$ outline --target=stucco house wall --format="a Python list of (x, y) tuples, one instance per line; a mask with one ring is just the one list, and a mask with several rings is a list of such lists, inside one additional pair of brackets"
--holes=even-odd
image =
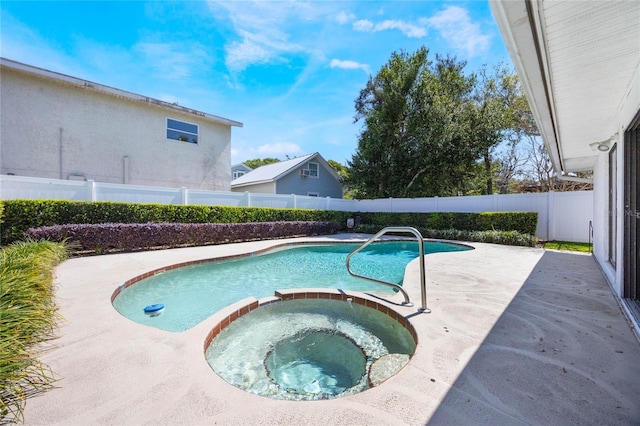
[[(217, 190), (229, 190), (231, 127), (242, 124), (195, 111), (88, 82), (81, 85), (78, 79), (17, 64), (3, 59), (0, 83), (2, 98), (0, 106), (0, 173), (60, 179), (91, 179), (101, 182)], [(198, 125), (198, 143), (190, 143), (167, 138), (167, 118)]]

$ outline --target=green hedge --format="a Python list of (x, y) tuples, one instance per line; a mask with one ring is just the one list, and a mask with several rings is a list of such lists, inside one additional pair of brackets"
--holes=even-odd
[[(484, 231), (476, 231), (449, 229), (441, 229), (443, 230), (424, 228), (416, 228), (421, 234), (425, 238), (441, 240), (453, 240), (475, 242), (489, 243), (518, 246), (534, 247), (536, 243), (535, 237), (530, 234), (524, 234), (517, 231), (488, 230)], [(358, 228), (359, 232), (374, 234), (381, 230), (383, 227), (379, 225), (360, 225)], [(407, 236), (407, 234), (398, 233), (398, 235), (403, 235)]]
[(285, 209), (219, 206), (142, 204), (115, 202), (93, 202), (57, 200), (3, 200), (2, 204), (4, 208), (0, 233), (0, 244), (5, 245), (23, 238), (23, 233), (29, 229), (45, 226), (73, 224), (128, 223), (168, 222), (173, 223), (238, 223), (292, 221), (334, 221), (346, 225), (346, 218), (351, 216), (350, 212), (298, 209)]
[(94, 202), (51, 200), (5, 200), (0, 203), (0, 244), (5, 245), (24, 238), (23, 233), (29, 229), (46, 226), (73, 224), (126, 223), (168, 222), (173, 223), (238, 223), (292, 221), (336, 221), (346, 227), (346, 218), (356, 217), (362, 226), (356, 227), (355, 231), (364, 231), (368, 226), (381, 228), (387, 226), (411, 226), (421, 230), (455, 230), (467, 232), (482, 231), (515, 231), (523, 235), (535, 236), (537, 221), (537, 212), (435, 213), (361, 213), (319, 210), (219, 206), (142, 204), (115, 202)]
[(418, 229), (443, 230), (453, 229), (463, 231), (516, 231), (522, 234), (535, 235), (538, 216), (537, 212), (501, 212), (463, 213), (434, 212), (430, 213), (357, 213), (360, 218), (360, 223), (364, 225), (373, 225), (378, 227), (391, 226), (412, 226)]

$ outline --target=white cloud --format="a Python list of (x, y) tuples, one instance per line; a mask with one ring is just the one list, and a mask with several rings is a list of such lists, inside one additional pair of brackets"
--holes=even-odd
[(234, 42), (229, 45), (227, 49), (227, 56), (226, 61), (227, 65), (230, 70), (244, 70), (248, 65), (252, 64), (267, 63), (272, 57), (272, 51), (268, 50), (263, 46), (249, 39), (246, 39), (241, 42)]
[(352, 13), (347, 13), (343, 11), (341, 11), (336, 17), (336, 22), (337, 22), (342, 25), (343, 25), (354, 20), (356, 16)]
[(374, 31), (375, 31), (373, 22), (372, 22), (368, 20), (359, 20), (353, 23), (353, 29), (357, 31), (369, 32)]
[(203, 63), (207, 61), (207, 55), (204, 49), (192, 43), (188, 48), (180, 43), (140, 42), (133, 46), (133, 50), (139, 53), (145, 58), (144, 62), (153, 66), (157, 75), (163, 78), (173, 79), (190, 78), (192, 68), (202, 66)]
[(487, 51), (490, 48), (491, 36), (487, 34), (483, 34), (479, 24), (472, 22), (467, 10), (457, 6), (449, 6), (449, 7), (437, 13), (430, 18), (422, 18), (420, 21), (436, 29), (448, 43), (456, 49), (470, 57), (476, 56)]
[(370, 69), (369, 65), (356, 62), (357, 61), (346, 60), (332, 59), (330, 62), (330, 68), (353, 69), (360, 69), (364, 71), (364, 72), (368, 74), (370, 73)]
[(389, 30), (399, 30), (408, 37), (413, 38), (420, 38), (427, 35), (427, 31), (425, 27), (416, 25), (398, 20), (385, 20), (378, 23), (374, 23), (368, 20), (359, 20), (353, 23), (353, 30), (367, 32), (377, 32)]
[(210, 1), (209, 5), (212, 12), (217, 15), (222, 11), (225, 15), (222, 19), (229, 21), (240, 39), (229, 43), (226, 47), (227, 55), (226, 59), (227, 67), (234, 72), (241, 71), (253, 64), (260, 64), (283, 61), (286, 54), (306, 52), (305, 43), (292, 42), (290, 35), (287, 31), (291, 23), (310, 22), (314, 21), (318, 14), (326, 13), (321, 9), (314, 8), (312, 3), (302, 3), (293, 1), (283, 2), (266, 2), (262, 1), (246, 2), (220, 2)]

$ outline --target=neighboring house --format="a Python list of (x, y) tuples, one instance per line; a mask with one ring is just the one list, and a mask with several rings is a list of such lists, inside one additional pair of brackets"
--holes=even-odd
[(286, 194), (338, 198), (342, 198), (343, 194), (340, 175), (317, 153), (316, 153), (259, 167), (231, 182), (231, 189), (235, 192), (242, 192), (246, 191), (254, 193)]
[(0, 173), (47, 178), (83, 180), (90, 179), (99, 182), (203, 189), (228, 191), (230, 187), (230, 148), (232, 127), (243, 127), (241, 123), (169, 103), (6, 59), (0, 58), (0, 91), (2, 98), (0, 109)]
[(239, 163), (231, 166), (231, 179), (232, 181), (249, 172), (253, 170), (252, 168), (243, 163)]
[(508, 49), (520, 78), (555, 169), (561, 179), (576, 180), (568, 173), (592, 169), (594, 186), (593, 225), (594, 256), (635, 327), (640, 333), (640, 264), (640, 189), (638, 185), (640, 178), (640, 1), (597, 1), (589, 2), (504, 0), (490, 3)]

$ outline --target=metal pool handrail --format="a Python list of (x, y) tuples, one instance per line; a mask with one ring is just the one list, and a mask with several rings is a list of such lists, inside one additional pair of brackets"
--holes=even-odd
[(348, 255), (346, 259), (346, 266), (348, 271), (352, 276), (395, 288), (403, 294), (404, 298), (403, 306), (413, 306), (408, 294), (402, 287), (396, 284), (357, 274), (352, 271), (350, 265), (350, 261), (353, 256), (383, 235), (389, 232), (404, 232), (412, 233), (418, 241), (419, 245), (420, 271), (421, 295), (422, 306), (418, 312), (430, 313), (432, 311), (427, 307), (426, 286), (426, 277), (424, 261), (424, 241), (420, 232), (416, 229), (412, 227), (385, 227), (363, 244)]

